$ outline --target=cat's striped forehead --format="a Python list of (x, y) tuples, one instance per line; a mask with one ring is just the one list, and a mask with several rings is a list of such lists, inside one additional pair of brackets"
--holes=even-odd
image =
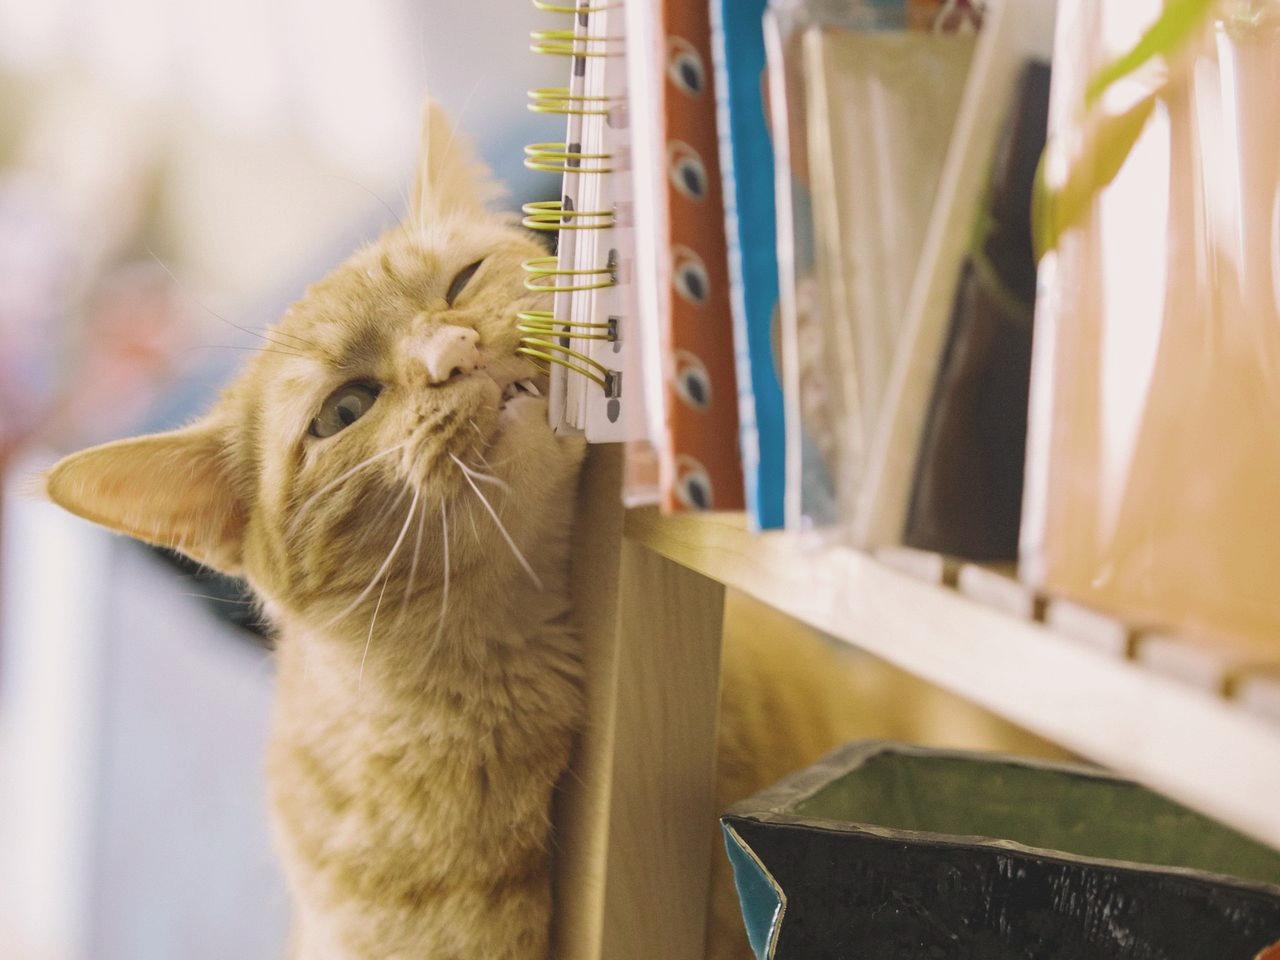
[(287, 312), (278, 327), (283, 335), (304, 338), (307, 357), (333, 369), (368, 366), (385, 356), (393, 340), (411, 318), (425, 310), (443, 308), (448, 282), (471, 250), (439, 251), (409, 243), (387, 243), (354, 258), (308, 289), (304, 297)]

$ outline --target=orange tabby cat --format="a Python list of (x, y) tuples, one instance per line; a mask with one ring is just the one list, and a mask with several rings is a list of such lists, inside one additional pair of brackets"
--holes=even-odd
[[(490, 186), (472, 151), (436, 108), (427, 108), (422, 157), (409, 218), (317, 283), (264, 335), (268, 343), (204, 418), (183, 430), (105, 445), (67, 458), (46, 477), (49, 497), (83, 517), (248, 579), (278, 631), (279, 690), (269, 757), (272, 814), (296, 909), (292, 956), (298, 960), (541, 960), (548, 956), (550, 802), (582, 710), (580, 655), (570, 623), (565, 578), (573, 496), (583, 446), (550, 431), (538, 372), (515, 352), (514, 311), (546, 306), (523, 287), (520, 262), (543, 251), (521, 227), (484, 209)], [(726, 801), (809, 759), (836, 738), (815, 722), (812, 692), (798, 681), (771, 701), (725, 705)], [(721, 863), (709, 937), (713, 956), (748, 956), (728, 878)], [(727, 676), (747, 674), (728, 651)]]

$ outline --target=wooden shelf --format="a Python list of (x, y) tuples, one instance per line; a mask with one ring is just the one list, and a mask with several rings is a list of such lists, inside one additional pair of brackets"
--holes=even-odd
[(1274, 846), (1280, 847), (1280, 724), (1275, 717), (1277, 680), (1266, 672), (1222, 682), (1198, 682), (1184, 670), (1161, 670), (1162, 657), (1145, 657), (1125, 627), (1070, 606), (1055, 611), (1014, 581), (975, 567), (955, 567), (923, 554), (916, 562), (887, 563), (846, 548), (813, 549), (787, 534), (754, 535), (735, 515), (665, 517), (646, 509), (626, 513), (624, 538), (702, 576), (754, 596), (801, 621), (874, 654), (938, 686), (946, 688), (1092, 760), (1122, 772)]

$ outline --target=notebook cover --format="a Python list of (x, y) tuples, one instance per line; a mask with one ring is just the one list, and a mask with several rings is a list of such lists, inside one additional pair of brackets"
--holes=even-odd
[(775, 351), (779, 296), (775, 221), (773, 156), (763, 99), (766, 63), (763, 30), (766, 0), (711, 0), (711, 26), (729, 274), (744, 481), (749, 517), (758, 529), (782, 527), (785, 477), (784, 411), (780, 379), (780, 360)]
[(664, 359), (666, 434), (662, 441), (662, 509), (667, 512), (710, 509), (741, 510), (744, 506), (742, 462), (739, 450), (739, 423), (722, 186), (720, 173), (708, 5), (666, 0), (662, 3), (662, 143), (664, 148), (669, 260), (664, 291), (667, 353)]
[(630, 143), (624, 13), (621, 7), (607, 4), (590, 8), (584, 33), (600, 39), (592, 41), (595, 49), (607, 51), (609, 55), (586, 57), (584, 91), (586, 95), (608, 97), (608, 117), (589, 117), (583, 122), (582, 140), (584, 152), (609, 154), (612, 172), (605, 175), (582, 175), (578, 198), (581, 210), (613, 211), (613, 227), (579, 230), (575, 243), (578, 269), (597, 269), (615, 263), (615, 282), (607, 287), (580, 291), (574, 301), (574, 316), (579, 322), (604, 323), (617, 320), (618, 335), (614, 342), (569, 338), (573, 346), (607, 369), (622, 376), (619, 396), (608, 396), (595, 384), (579, 376), (571, 377), (570, 399), (577, 395), (581, 408), (583, 434), (591, 444), (634, 440), (644, 434), (643, 392), (639, 385), (639, 336), (633, 284), (634, 254), (630, 169), (625, 159), (630, 153)]
[[(559, 363), (550, 365), (548, 400), (549, 421), (559, 435), (581, 435), (581, 424), (576, 403), (571, 404), (569, 398), (570, 372)], [(557, 231), (554, 241), (558, 270), (575, 270), (577, 256), (576, 247), (579, 231)], [(578, 200), (584, 176), (570, 168), (562, 176), (560, 196), (566, 210), (580, 209)], [(571, 62), (570, 74), (567, 88), (571, 96), (576, 97), (585, 94), (586, 58), (574, 57)], [(565, 118), (565, 144), (581, 145), (583, 138), (584, 116), (571, 111)], [(552, 295), (552, 310), (554, 317), (571, 318), (574, 307), (574, 296), (572, 292), (559, 291)], [(586, 20), (580, 17), (574, 19), (574, 37), (582, 37), (586, 32)]]

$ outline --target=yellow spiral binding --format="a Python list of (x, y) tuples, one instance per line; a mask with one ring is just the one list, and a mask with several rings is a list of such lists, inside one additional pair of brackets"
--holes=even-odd
[[(521, 266), (528, 275), (524, 282), (525, 288), (532, 292), (572, 292), (607, 288), (616, 284), (616, 271), (612, 263), (603, 267), (587, 269), (567, 269), (558, 267), (558, 258), (554, 256), (545, 256), (524, 261)], [(565, 282), (558, 278), (584, 278), (580, 281), (576, 279)], [(541, 282), (550, 279), (550, 283)]]
[(607, 116), (610, 111), (611, 98), (603, 95), (583, 95), (571, 94), (568, 87), (544, 87), (527, 90), (528, 105), (527, 109), (534, 113), (586, 116)]
[(573, 29), (532, 30), (530, 49), (536, 53), (555, 56), (574, 57), (606, 57), (619, 55), (621, 39), (616, 37), (584, 34), (578, 34)]
[(614, 172), (614, 168), (606, 164), (613, 159), (611, 153), (591, 153), (569, 150), (568, 145), (562, 142), (546, 142), (527, 145), (524, 149), (525, 155), (524, 166), (531, 170), (556, 173), (605, 174)]
[(600, 386), (608, 397), (612, 398), (620, 396), (621, 375), (619, 371), (612, 370), (585, 354), (566, 346), (559, 340), (527, 335), (521, 338), (516, 354), (529, 358), (545, 372), (549, 372), (549, 364), (555, 363), (583, 376)]
[[(618, 338), (616, 318), (604, 323), (576, 323), (557, 319), (552, 311), (523, 311), (516, 314), (516, 330), (522, 335), (516, 353), (527, 358), (546, 374), (555, 363), (596, 383), (610, 399), (620, 397), (620, 374), (590, 356), (569, 346), (570, 340), (615, 342)], [(616, 265), (612, 255), (604, 267), (574, 269), (560, 266), (557, 256), (536, 257), (523, 262), (526, 289), (534, 293), (570, 293), (608, 288), (617, 283)], [(525, 146), (524, 166), (531, 170), (558, 174), (601, 175), (614, 172), (612, 154), (583, 152), (580, 147), (563, 142), (544, 142)], [(607, 229), (616, 225), (613, 210), (566, 210), (563, 200), (528, 202), (522, 207), (524, 227), (540, 231)], [(620, 39), (566, 29), (532, 31), (531, 50), (542, 54), (566, 57), (607, 57), (621, 53)], [(607, 117), (613, 105), (611, 97), (571, 93), (569, 87), (540, 87), (527, 91), (529, 112), (581, 117)], [(582, 0), (581, 4), (554, 0), (532, 0), (533, 6), (542, 12), (583, 17), (581, 27), (588, 26), (585, 15), (621, 6), (616, 0)]]
[(532, 0), (532, 5), (537, 9), (543, 12), (577, 15), (582, 14), (588, 14), (601, 11), (619, 6), (621, 4), (615, 3), (585, 4), (562, 4), (547, 2), (543, 0)]
[(517, 330), (523, 333), (541, 337), (561, 337), (570, 336), (580, 339), (599, 340), (613, 342), (617, 340), (617, 324), (615, 319), (605, 323), (574, 323), (556, 319), (550, 311), (523, 311), (517, 314)]
[(593, 381), (610, 397), (617, 397), (620, 392), (620, 372), (612, 370), (587, 355), (568, 347), (563, 338), (571, 336), (577, 339), (612, 341), (617, 339), (616, 320), (605, 323), (572, 323), (556, 319), (550, 311), (524, 311), (517, 314), (517, 329), (524, 335), (516, 352), (531, 359), (545, 372), (549, 372), (551, 362), (556, 363)]
[(528, 202), (521, 207), (524, 215), (522, 222), (526, 228), (543, 231), (611, 229), (615, 226), (615, 215), (613, 210), (586, 211), (566, 210), (562, 200)]

